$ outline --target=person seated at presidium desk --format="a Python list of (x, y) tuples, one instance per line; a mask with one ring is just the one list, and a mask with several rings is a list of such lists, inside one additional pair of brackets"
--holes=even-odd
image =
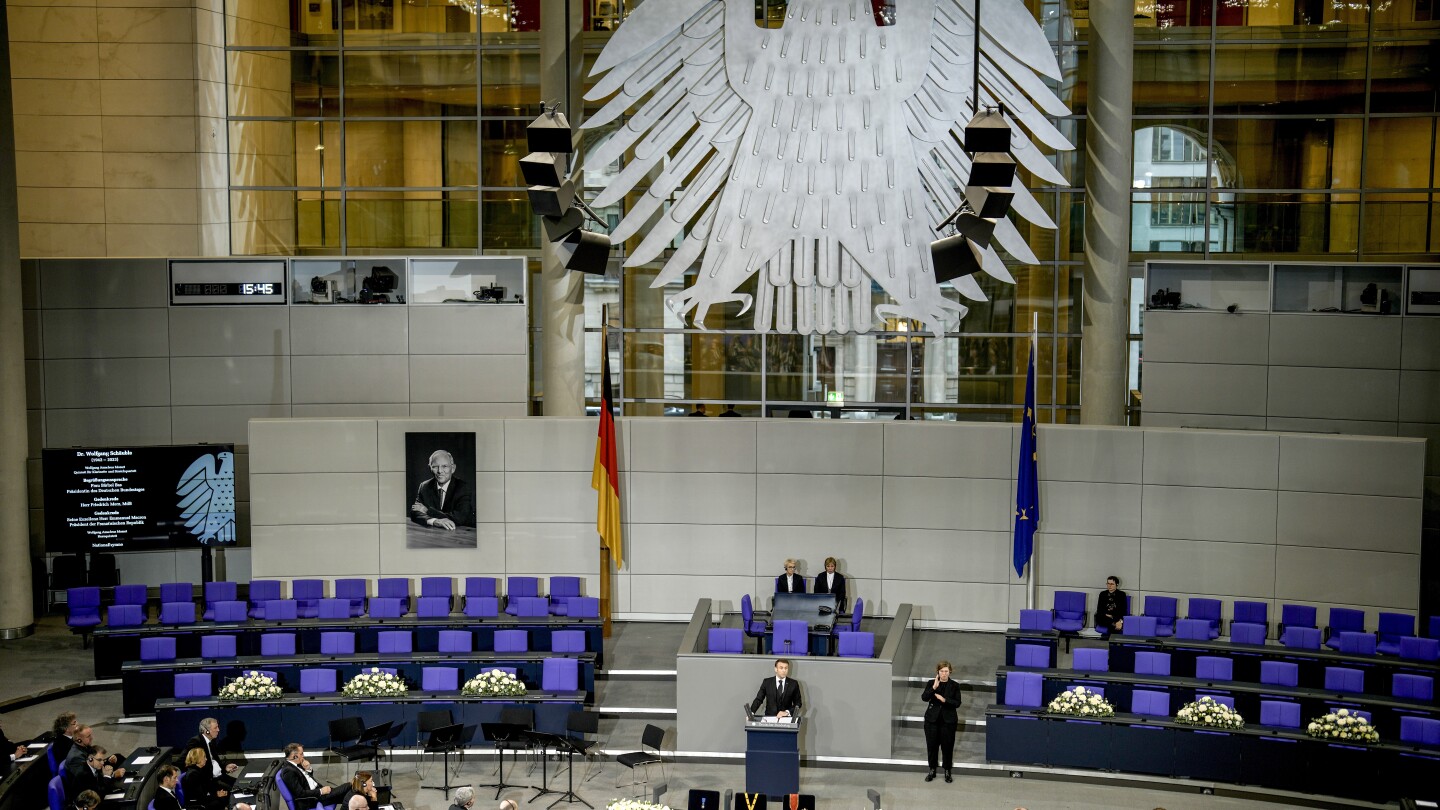
[(455, 476), (456, 465), (452, 455), (444, 450), (437, 450), (430, 456), (428, 465), (434, 476), (421, 483), (411, 508), (411, 520), (419, 525), (433, 526), (452, 531), (461, 526), (474, 528), (476, 524), (476, 513), (473, 493), (468, 482)]
[(825, 572), (817, 575), (814, 580), (813, 593), (828, 593), (834, 595), (838, 606), (843, 607), (846, 603), (846, 577), (836, 571), (837, 562), (834, 557), (826, 557), (824, 564)]
[(1097, 606), (1094, 621), (1096, 631), (1104, 633), (1123, 632), (1124, 617), (1127, 615), (1126, 611), (1127, 599), (1126, 594), (1118, 588), (1118, 576), (1110, 575), (1106, 582), (1106, 590), (1101, 591), (1097, 599)]
[(958, 723), (957, 711), (961, 703), (959, 684), (950, 679), (952, 668), (948, 661), (942, 660), (937, 665), (936, 676), (925, 686), (921, 699), (928, 704), (924, 716), (924, 728), (929, 769), (925, 781), (932, 781), (936, 775), (938, 754), (942, 754), (945, 782), (953, 782), (952, 772), (954, 744)]
[(764, 715), (784, 718), (791, 717), (803, 707), (799, 683), (788, 675), (790, 665), (788, 659), (778, 658), (774, 663), (775, 674), (773, 678), (768, 677), (762, 682), (756, 696), (749, 706), (750, 713), (755, 714), (762, 703), (764, 703)]
[(786, 559), (784, 563), (785, 573), (776, 578), (776, 593), (805, 593), (806, 589), (804, 577), (798, 574), (796, 570), (797, 564), (795, 559)]

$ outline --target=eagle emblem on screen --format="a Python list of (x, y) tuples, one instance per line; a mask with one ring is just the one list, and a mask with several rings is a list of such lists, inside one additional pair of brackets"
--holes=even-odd
[(176, 488), (182, 519), (186, 528), (203, 545), (219, 545), (235, 543), (236, 539), (234, 464), (233, 452), (200, 455), (182, 474)]
[[(1056, 224), (1017, 176), (1000, 188), (971, 187), (974, 152), (962, 146), (966, 125), (975, 113), (975, 3), (970, 0), (907, 0), (888, 6), (869, 0), (790, 0), (779, 28), (759, 27), (753, 0), (645, 0), (620, 25), (591, 70), (601, 77), (585, 98), (610, 100), (583, 127), (594, 129), (630, 117), (586, 156), (585, 169), (598, 172), (624, 156), (627, 161), (594, 201), (597, 206), (612, 206), (646, 185), (611, 235), (613, 242), (643, 236), (625, 266), (645, 265), (675, 247), (651, 287), (673, 284), (699, 261), (695, 283), (666, 300), (673, 312), (702, 329), (710, 307), (732, 303), (751, 310), (757, 331), (824, 333), (868, 332), (875, 317), (918, 320), (937, 335), (966, 315), (967, 307), (943, 296), (930, 249), (943, 224), (966, 203), (982, 208), (977, 192), (1012, 197), (1010, 212), (1034, 226), (1053, 229)], [(1043, 151), (1075, 148), (1051, 120), (1070, 113), (1055, 92), (1063, 78), (1046, 35), (1021, 0), (984, 0), (980, 5), (979, 108), (997, 108), (1012, 132), (1009, 149), (1014, 164), (1043, 184), (1068, 184)], [(1022, 263), (1039, 262), (1019, 230), (1004, 212), (984, 214), (993, 233), (972, 248), (978, 269), (1005, 283), (1015, 283), (995, 247)], [(986, 300), (973, 275), (942, 274), (964, 299)], [(871, 302), (875, 284), (893, 301)], [(737, 292), (756, 274), (755, 295)]]

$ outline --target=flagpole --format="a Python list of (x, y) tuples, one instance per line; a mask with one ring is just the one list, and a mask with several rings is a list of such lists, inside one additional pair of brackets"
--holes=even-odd
[[(1038, 546), (1032, 549), (1031, 559), (1026, 571), (1026, 603), (1027, 609), (1034, 609), (1035, 605), (1036, 589), (1034, 570), (1038, 560)], [(1032, 313), (1031, 350), (1034, 354), (1038, 367), (1038, 311)], [(1038, 423), (1038, 372), (1033, 383), (1035, 390), (1029, 393), (1035, 394), (1034, 399), (1037, 404), (1035, 417)]]

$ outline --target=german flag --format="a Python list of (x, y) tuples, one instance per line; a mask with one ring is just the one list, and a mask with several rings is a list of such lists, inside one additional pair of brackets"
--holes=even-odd
[(608, 548), (617, 568), (622, 567), (622, 546), (621, 513), (619, 490), (619, 477), (616, 448), (617, 444), (610, 368), (608, 360), (608, 351), (602, 348), (602, 389), (599, 424), (592, 478), (592, 488), (597, 491), (597, 529), (603, 544)]

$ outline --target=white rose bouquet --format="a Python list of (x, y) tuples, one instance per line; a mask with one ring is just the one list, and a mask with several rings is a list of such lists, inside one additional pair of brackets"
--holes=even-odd
[(1240, 729), (1244, 727), (1243, 717), (1235, 710), (1207, 695), (1199, 698), (1195, 701), (1184, 705), (1177, 713), (1175, 717), (1177, 723), (1181, 724), (1224, 729)]
[(606, 810), (671, 810), (668, 806), (640, 800), (630, 799), (615, 799), (606, 805)]
[(1115, 714), (1113, 706), (1100, 694), (1081, 686), (1076, 686), (1056, 696), (1047, 706), (1046, 713), (1082, 717), (1109, 717)]
[(408, 691), (408, 685), (396, 675), (373, 667), (362, 671), (343, 686), (342, 695), (349, 697), (396, 697), (405, 695)]
[(241, 701), (266, 700), (279, 698), (283, 691), (271, 676), (252, 670), (225, 683), (217, 695), (220, 700)]
[(524, 684), (514, 675), (501, 669), (493, 669), (475, 676), (467, 681), (461, 689), (462, 695), (483, 697), (494, 696), (512, 696), (525, 695), (527, 690)]
[(1313, 737), (1365, 744), (1378, 742), (1379, 736), (1377, 728), (1362, 716), (1343, 708), (1337, 711), (1327, 714), (1310, 722), (1306, 729), (1307, 734)]

